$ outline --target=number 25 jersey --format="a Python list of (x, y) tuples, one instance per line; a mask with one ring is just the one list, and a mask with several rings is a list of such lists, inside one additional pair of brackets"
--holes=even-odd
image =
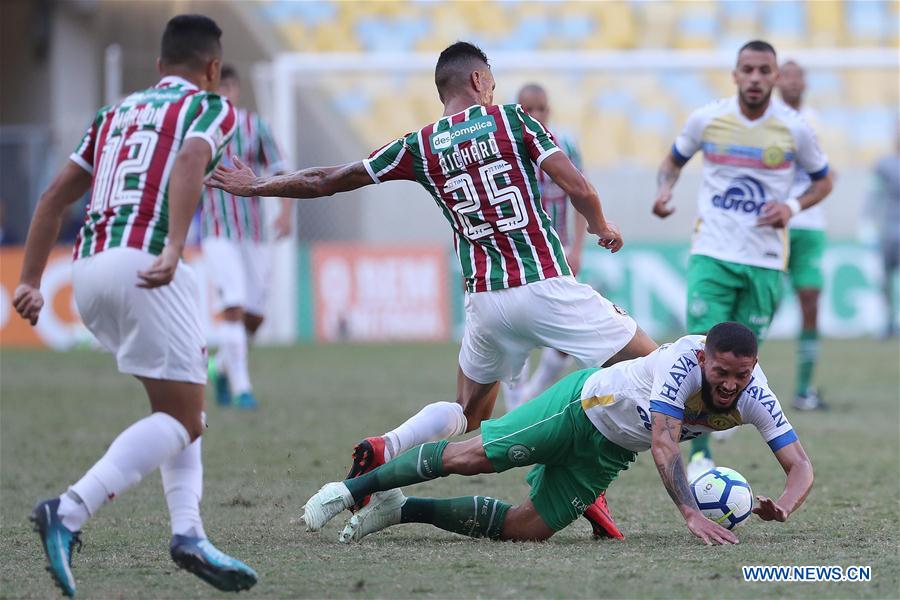
[(536, 171), (547, 157), (560, 150), (542, 125), (516, 104), (486, 106), (474, 105), (458, 113), (443, 118), (382, 147), (362, 162), (376, 183), (394, 180), (416, 181), (429, 192), (454, 230), (455, 247), (468, 291), (478, 292), (510, 288), (558, 276), (571, 275), (559, 237), (542, 206)]
[(168, 190), (170, 175), (178, 152), (187, 138), (197, 137), (209, 143), (212, 158), (206, 169), (207, 174), (214, 169), (235, 129), (235, 111), (225, 98), (213, 93), (204, 92), (183, 78), (167, 75), (154, 87), (131, 94), (118, 103), (101, 109), (70, 159), (93, 176), (93, 187), (85, 221), (75, 244), (74, 259), (83, 258), (114, 247), (132, 247), (158, 256), (165, 245), (168, 233)]

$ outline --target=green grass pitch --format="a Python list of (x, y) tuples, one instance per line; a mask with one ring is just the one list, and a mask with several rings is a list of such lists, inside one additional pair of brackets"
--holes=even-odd
[[(817, 482), (805, 505), (785, 524), (764, 523), (755, 517), (739, 532), (739, 546), (707, 548), (690, 535), (661, 484), (648, 452), (608, 490), (610, 507), (627, 537), (624, 542), (591, 540), (587, 523), (581, 520), (546, 543), (501, 543), (463, 538), (422, 525), (400, 526), (347, 548), (336, 541), (343, 519), (337, 518), (318, 534), (307, 534), (298, 522), (301, 504), (323, 483), (345, 475), (352, 445), (363, 436), (382, 433), (428, 402), (454, 399), (457, 345), (343, 345), (257, 349), (251, 354), (252, 373), (263, 409), (251, 414), (210, 406), (204, 444), (206, 486), (203, 508), (207, 531), (216, 544), (255, 567), (262, 578), (249, 597), (516, 597), (757, 597), (761, 596), (896, 597), (900, 594), (898, 549), (900, 481), (900, 412), (897, 344), (874, 341), (825, 341), (817, 380), (833, 410), (822, 414), (798, 414), (789, 408), (793, 381), (793, 343), (772, 341), (763, 347), (761, 362), (814, 464)], [(117, 373), (111, 356), (87, 351), (65, 353), (3, 350), (0, 408), (0, 597), (55, 597), (37, 538), (25, 518), (35, 500), (59, 494), (98, 458), (117, 433), (147, 412), (147, 402), (137, 381)], [(84, 548), (73, 560), (81, 598), (206, 598), (219, 594), (191, 575), (177, 570), (168, 558), (168, 519), (157, 473), (107, 507), (84, 529)], [(781, 469), (753, 428), (744, 428), (728, 442), (712, 444), (718, 464), (734, 467), (747, 477), (755, 493), (778, 497), (784, 481)], [(872, 583), (744, 583), (741, 565), (871, 565)], [(474, 478), (451, 477), (416, 487), (415, 496), (491, 495), (515, 502), (526, 496), (525, 469)]]

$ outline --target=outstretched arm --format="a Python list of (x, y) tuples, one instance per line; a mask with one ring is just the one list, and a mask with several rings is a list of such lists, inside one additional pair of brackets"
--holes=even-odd
[(563, 152), (557, 151), (549, 156), (541, 162), (540, 166), (547, 174), (566, 194), (575, 208), (585, 219), (587, 223), (587, 231), (599, 237), (599, 245), (609, 249), (613, 252), (617, 252), (623, 245), (621, 234), (615, 225), (606, 221), (603, 214), (599, 196), (591, 184)]
[(218, 188), (238, 196), (259, 196), (306, 199), (329, 196), (339, 192), (349, 191), (375, 183), (365, 167), (362, 161), (331, 167), (312, 167), (289, 174), (270, 177), (259, 177), (236, 157), (232, 157), (236, 168), (230, 168), (220, 165), (207, 181), (208, 186)]
[(672, 499), (682, 514), (690, 531), (708, 545), (728, 543), (738, 543), (737, 537), (731, 532), (706, 518), (699, 510), (688, 483), (678, 443), (681, 433), (682, 421), (662, 413), (652, 412), (652, 431), (651, 452), (663, 483)]
[(684, 163), (677, 161), (674, 155), (670, 152), (663, 161), (660, 166), (657, 175), (657, 182), (658, 188), (653, 207), (653, 213), (661, 218), (666, 218), (676, 210), (668, 205), (672, 198), (672, 191), (676, 182), (679, 178)]
[(760, 518), (767, 521), (773, 520), (784, 522), (804, 501), (811, 490), (814, 478), (811, 462), (801, 445), (799, 441), (794, 441), (776, 452), (775, 455), (787, 475), (784, 491), (780, 497), (774, 501), (768, 497), (757, 496), (759, 506), (753, 510)]
[(91, 187), (92, 175), (72, 161), (68, 161), (38, 201), (28, 232), (20, 281), (13, 295), (13, 304), (18, 313), (33, 325), (37, 323), (43, 300), (40, 290), (41, 279), (51, 250), (58, 237), (63, 215), (68, 207), (80, 198)]

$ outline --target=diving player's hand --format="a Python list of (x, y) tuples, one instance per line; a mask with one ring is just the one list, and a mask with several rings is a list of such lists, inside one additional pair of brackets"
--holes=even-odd
[(253, 190), (258, 178), (251, 168), (243, 164), (237, 156), (232, 156), (232, 161), (234, 164), (234, 168), (230, 168), (220, 164), (207, 180), (206, 184), (211, 187), (217, 188), (238, 196), (248, 197), (254, 195)]
[(675, 208), (668, 206), (672, 198), (672, 189), (663, 186), (658, 192), (653, 207), (652, 212), (657, 216), (661, 218), (666, 218), (675, 212)]
[(785, 522), (788, 517), (788, 513), (774, 501), (767, 497), (761, 496), (757, 496), (758, 506), (751, 511), (758, 515), (762, 520), (769, 521), (774, 520), (780, 522)]
[(621, 249), (624, 244), (621, 233), (618, 228), (614, 223), (607, 221), (604, 228), (596, 230), (591, 227), (587, 228), (589, 232), (599, 237), (598, 245), (608, 249), (614, 253)]
[(137, 287), (148, 289), (156, 288), (169, 284), (174, 277), (177, 269), (180, 258), (181, 252), (172, 246), (166, 245), (161, 253), (146, 271), (138, 272), (138, 276), (141, 281), (137, 285)]
[(25, 283), (21, 283), (17, 287), (14, 292), (12, 303), (15, 309), (20, 315), (24, 319), (28, 320), (32, 326), (36, 325), (41, 310), (44, 304), (44, 300), (39, 288)]
[(703, 516), (699, 511), (694, 511), (686, 520), (687, 526), (692, 533), (703, 541), (706, 545), (735, 544), (739, 543), (738, 538), (730, 531)]
[(791, 209), (785, 203), (766, 202), (757, 221), (757, 226), (770, 226), (776, 228), (782, 228), (786, 227), (792, 215)]

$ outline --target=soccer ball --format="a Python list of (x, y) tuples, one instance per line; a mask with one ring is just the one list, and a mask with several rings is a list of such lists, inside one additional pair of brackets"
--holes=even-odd
[(707, 471), (695, 479), (691, 484), (691, 488), (699, 509), (706, 517), (730, 530), (741, 524), (750, 516), (753, 505), (753, 497), (751, 489), (745, 478), (735, 470), (723, 467), (716, 467)]

